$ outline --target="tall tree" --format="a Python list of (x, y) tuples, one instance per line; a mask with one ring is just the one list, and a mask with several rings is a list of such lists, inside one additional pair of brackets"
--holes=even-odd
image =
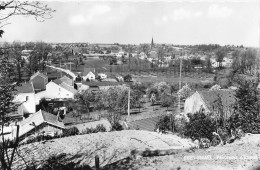
[[(13, 67), (5, 56), (1, 50), (0, 74), (1, 78), (0, 79), (0, 113), (1, 131), (1, 135), (2, 141), (0, 149), (0, 153), (1, 169), (6, 170), (11, 170), (15, 151), (17, 151), (18, 143), (18, 138), (12, 146), (11, 155), (10, 154), (10, 147), (9, 142), (5, 139), (4, 130), (4, 124), (9, 122), (8, 115), (11, 112), (16, 110), (16, 106), (13, 102), (15, 89), (15, 84), (11, 78), (10, 80), (10, 75), (11, 67)], [(33, 16), (39, 21), (43, 21), (48, 18), (51, 18), (51, 13), (55, 11), (53, 10), (46, 5), (40, 2), (34, 1), (17, 1), (13, 0), (11, 1), (4, 1), (0, 2), (0, 9), (1, 13), (0, 20), (0, 28), (4, 27), (5, 25), (10, 24), (9, 20), (12, 16), (16, 15)], [(0, 29), (0, 37), (2, 37), (4, 30)]]
[(223, 60), (226, 55), (226, 53), (224, 49), (223, 48), (219, 48), (216, 52), (215, 54), (216, 56), (216, 60), (219, 64), (219, 69), (222, 68), (222, 64)]

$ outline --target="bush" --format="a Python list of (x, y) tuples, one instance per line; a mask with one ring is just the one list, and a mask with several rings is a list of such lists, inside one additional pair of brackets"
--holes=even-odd
[(213, 134), (212, 133), (216, 131), (216, 126), (215, 121), (214, 121), (208, 116), (202, 113), (197, 113), (193, 114), (188, 114), (189, 119), (190, 121), (186, 123), (185, 127), (184, 128), (184, 135), (194, 140), (198, 139), (199, 140), (202, 138), (206, 138), (210, 140), (210, 142), (213, 138)]
[(115, 122), (112, 126), (112, 131), (119, 131), (123, 130), (123, 127), (119, 122)]
[(163, 132), (168, 131), (170, 131), (172, 126), (171, 121), (171, 117), (167, 115), (163, 117), (157, 122), (156, 127), (156, 129), (160, 128), (158, 129)]
[(97, 128), (93, 128), (91, 127), (92, 128), (87, 128), (80, 133), (83, 134), (88, 134), (102, 132), (106, 132), (106, 129), (103, 124), (100, 124), (95, 127)]
[(67, 137), (68, 136), (78, 135), (79, 133), (79, 131), (77, 127), (70, 127), (72, 128), (64, 129), (63, 132), (63, 136)]

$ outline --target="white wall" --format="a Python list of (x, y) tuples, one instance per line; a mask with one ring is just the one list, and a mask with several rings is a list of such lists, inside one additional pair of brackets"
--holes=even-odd
[[(14, 102), (18, 102), (20, 103), (25, 102), (21, 105), (23, 108), (23, 112), (26, 113), (35, 113), (36, 111), (36, 103), (35, 94), (33, 93), (19, 93), (19, 94), (15, 96), (14, 101)], [(28, 99), (26, 102), (26, 97), (28, 97)]]
[(86, 81), (87, 79), (91, 80), (95, 80), (95, 74), (94, 74), (91, 72), (90, 72), (85, 76), (83, 76), (83, 80)]
[(50, 99), (61, 98), (69, 98), (74, 99), (74, 94), (72, 92), (68, 91), (65, 89), (61, 87), (55, 83), (53, 82), (49, 82), (46, 86), (46, 98), (52, 98)]
[(201, 107), (203, 107), (207, 113), (208, 111), (205, 105), (198, 92), (195, 92), (193, 95), (186, 99), (184, 106), (184, 112), (185, 114), (192, 113), (192, 114), (197, 112), (200, 111)]

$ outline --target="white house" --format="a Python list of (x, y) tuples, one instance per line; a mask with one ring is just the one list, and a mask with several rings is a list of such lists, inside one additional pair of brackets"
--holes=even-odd
[(66, 99), (71, 98), (69, 99), (74, 99), (74, 97), (77, 92), (77, 90), (76, 90), (72, 87), (66, 83), (62, 82), (58, 79), (53, 81), (52, 81), (47, 84), (46, 87), (46, 94), (45, 98), (58, 99)]
[(35, 93), (34, 88), (32, 83), (24, 83), (22, 84), (15, 89), (17, 89), (17, 93), (15, 97), (14, 98), (13, 102), (21, 104), (18, 109), (21, 109), (23, 114), (31, 114), (36, 112), (36, 108)]
[(93, 68), (84, 68), (84, 71), (82, 77), (84, 81), (90, 80), (88, 81), (95, 80), (96, 76), (95, 75), (95, 69)]
[(107, 78), (107, 75), (103, 73), (98, 73), (98, 77), (99, 75), (101, 79), (102, 80)]

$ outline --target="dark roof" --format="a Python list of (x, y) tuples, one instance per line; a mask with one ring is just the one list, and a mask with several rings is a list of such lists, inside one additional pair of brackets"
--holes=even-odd
[(95, 68), (84, 68), (83, 75), (84, 76), (85, 76), (90, 72), (94, 73), (95, 75)]
[(73, 86), (73, 80), (65, 75), (66, 76), (61, 77), (60, 79), (61, 81), (70, 85)]
[(33, 75), (30, 77), (30, 80), (34, 79), (36, 76), (39, 76), (43, 78), (48, 80), (48, 76), (42, 73), (40, 73), (39, 71), (37, 72)]
[(77, 92), (76, 88), (75, 90), (74, 87), (71, 86), (64, 82), (63, 81), (60, 85), (59, 83), (59, 86), (74, 94), (78, 93)]
[(125, 82), (108, 82), (104, 81), (100, 82), (96, 82), (92, 81), (88, 82), (83, 81), (82, 84), (90, 86), (116, 86), (125, 84), (129, 84)]
[(63, 82), (59, 79), (56, 79), (52, 81), (54, 82), (54, 83), (58, 85), (59, 85)]
[(16, 87), (17, 91), (17, 93), (34, 93), (34, 89), (32, 83), (22, 83), (22, 84)]
[(55, 115), (42, 110), (40, 110), (42, 114), (44, 121), (45, 121), (51, 124), (59, 127), (64, 128), (64, 126), (63, 122), (58, 121), (57, 116)]
[(224, 89), (222, 90), (204, 91), (197, 92), (202, 96), (202, 97), (209, 110), (213, 111), (214, 110), (214, 106), (218, 105), (217, 104), (218, 97), (222, 98), (221, 99), (221, 102), (223, 106), (223, 110), (224, 109), (232, 108), (236, 101), (235, 92), (234, 90), (224, 90)]

